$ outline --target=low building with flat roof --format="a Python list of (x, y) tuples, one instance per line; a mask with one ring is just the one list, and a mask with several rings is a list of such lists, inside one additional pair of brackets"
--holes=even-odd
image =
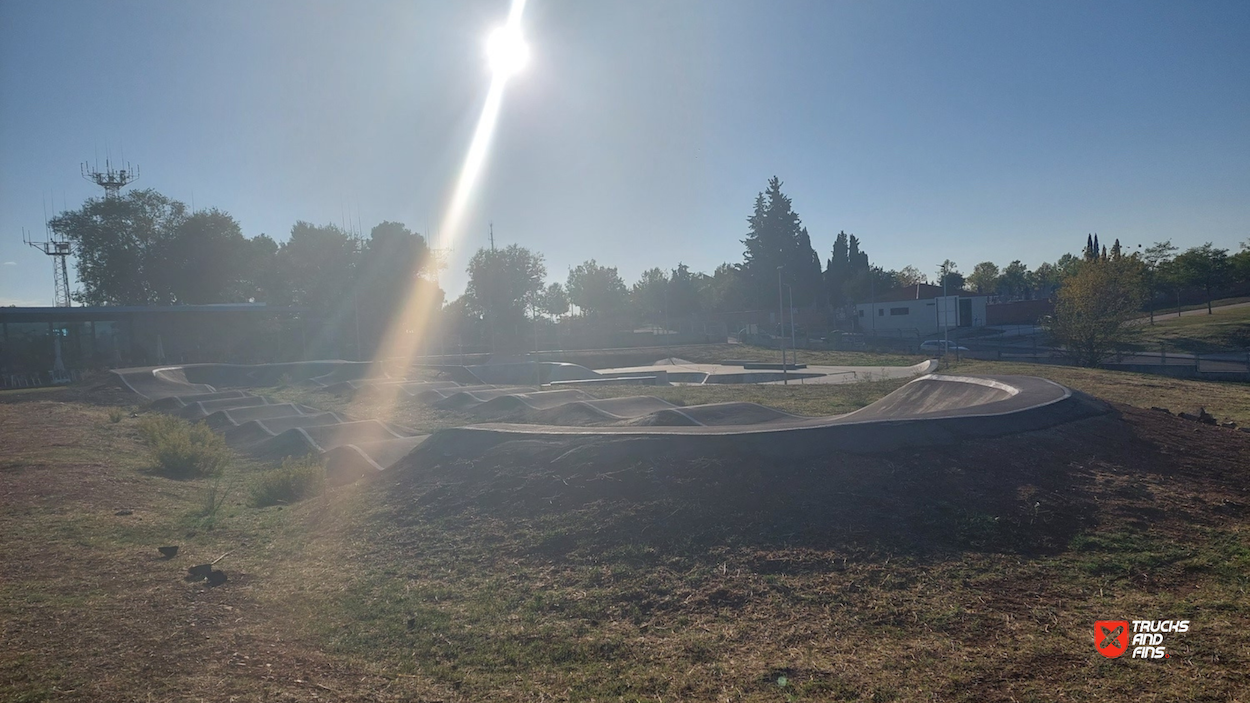
[(919, 284), (878, 293), (870, 302), (856, 305), (857, 322), (862, 332), (870, 335), (911, 336), (920, 337), (960, 327), (981, 327), (987, 324), (987, 296), (959, 291), (952, 295), (943, 295), (943, 287), (926, 284)]

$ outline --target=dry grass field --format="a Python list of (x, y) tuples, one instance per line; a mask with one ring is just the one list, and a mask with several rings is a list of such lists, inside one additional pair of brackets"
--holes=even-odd
[[(1119, 403), (1113, 416), (1025, 435), (875, 456), (836, 455), (788, 466), (753, 456), (636, 455), (626, 448), (589, 457), (553, 457), (534, 447), (487, 452), (469, 462), (422, 455), (368, 481), (286, 505), (252, 508), (246, 488), (262, 466), (237, 458), (222, 477), (175, 480), (153, 473), (130, 397), (102, 386), (0, 394), (0, 697), (14, 701), (250, 700), (583, 701), (1241, 700), (1250, 692), (1250, 434), (1193, 423), (1135, 406), (1165, 404), (1176, 410), (1222, 398), (1229, 416), (1246, 407), (1246, 389), (1166, 380), (1153, 401), (1141, 380), (1120, 374), (1028, 366)], [(1191, 630), (1170, 640), (1165, 660), (1104, 659), (1092, 646), (1095, 619), (1191, 619)], [(791, 388), (793, 408), (846, 410), (888, 389), (861, 389), (853, 398), (830, 386), (824, 404)], [(229, 581), (216, 588), (183, 579), (186, 567), (221, 558)], [(673, 389), (674, 399), (705, 403), (709, 398)], [(156, 553), (163, 544), (182, 547), (172, 560)], [(1011, 365), (993, 364), (978, 370), (1016, 374)], [(752, 395), (762, 403), (785, 405), (784, 397)], [(333, 395), (307, 397), (324, 408)]]

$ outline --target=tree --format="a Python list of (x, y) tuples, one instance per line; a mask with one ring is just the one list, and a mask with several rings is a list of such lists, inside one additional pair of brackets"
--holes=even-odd
[(245, 302), (257, 296), (259, 277), (268, 271), (277, 246), (267, 236), (249, 240), (242, 233), (239, 224), (227, 213), (216, 208), (190, 213), (184, 204), (152, 190), (133, 190), (118, 198), (88, 199), (79, 210), (62, 213), (48, 222), (54, 232), (70, 241), (77, 262), (78, 276), (83, 287), (74, 297), (89, 305), (156, 305)]
[(569, 302), (563, 286), (558, 282), (553, 282), (546, 287), (538, 299), (537, 309), (541, 313), (554, 318), (558, 318), (568, 313), (569, 309)]
[(1014, 260), (1004, 269), (997, 282), (997, 289), (1000, 294), (1014, 299), (1024, 296), (1030, 288), (1029, 281), (1029, 272), (1027, 266), (1018, 260)]
[(526, 318), (526, 312), (537, 306), (540, 292), (545, 292), (544, 281), (547, 272), (542, 255), (514, 244), (502, 249), (479, 249), (472, 258), (467, 269), (469, 277), (465, 295), (469, 309), (482, 316), (491, 332), (491, 342), (500, 334), (519, 333), (519, 326)]
[(54, 233), (70, 242), (77, 264), (78, 279), (83, 286), (74, 298), (87, 305), (147, 305), (171, 302), (172, 295), (167, 288), (168, 277), (161, 277), (160, 251), (187, 217), (186, 206), (151, 189), (130, 191), (119, 197), (88, 199), (79, 210), (63, 212), (47, 223)]
[(638, 282), (632, 286), (630, 298), (634, 312), (640, 322), (649, 323), (663, 322), (668, 313), (668, 297), (669, 279), (663, 270), (657, 267), (644, 271)]
[(841, 231), (835, 238), (830, 257), (827, 261), (826, 269), (824, 274), (827, 298), (830, 304), (836, 308), (845, 304), (844, 284), (849, 274), (849, 244), (847, 232)]
[(249, 301), (268, 301), (273, 297), (279, 285), (276, 266), (276, 255), (280, 247), (271, 237), (263, 233), (248, 240), (242, 258), (240, 278), (244, 283), (244, 289), (241, 293), (241, 299)]
[(709, 310), (719, 312), (730, 312), (746, 310), (748, 306), (748, 297), (747, 283), (740, 264), (723, 263), (715, 269), (712, 276), (703, 281), (700, 297), (706, 301)]
[(669, 278), (667, 306), (672, 320), (683, 319), (700, 312), (704, 307), (701, 280), (708, 279), (707, 275), (692, 273), (684, 263), (679, 263), (677, 268), (673, 269)]
[(940, 266), (938, 272), (938, 279), (936, 285), (941, 286), (946, 290), (947, 294), (956, 294), (964, 288), (965, 281), (964, 277), (958, 270), (957, 264), (947, 258)]
[(909, 287), (928, 283), (927, 275), (923, 273), (914, 266), (908, 265), (896, 273), (896, 282), (901, 287)]
[(861, 249), (861, 243), (857, 236), (848, 234), (843, 231), (837, 235), (824, 275), (826, 291), (829, 303), (835, 308), (867, 299), (871, 296), (874, 290), (884, 290), (894, 286), (896, 280), (893, 274), (871, 266), (867, 253)]
[(1078, 271), (1084, 260), (1070, 254), (1065, 254), (1057, 260), (1055, 266), (1060, 274), (1061, 278), (1066, 278), (1073, 275)]
[(1090, 260), (1074, 275), (1065, 280), (1058, 294), (1054, 314), (1045, 325), (1053, 342), (1063, 347), (1076, 363), (1086, 366), (1096, 366), (1120, 351), (1133, 339), (1139, 328), (1131, 323), (1139, 312), (1143, 300), (1142, 265), (1135, 257), (1108, 261)]
[(591, 318), (605, 318), (620, 312), (625, 308), (629, 293), (616, 268), (601, 266), (592, 258), (571, 270), (566, 283), (566, 290), (570, 302), (578, 307), (584, 316)]
[(996, 264), (990, 261), (985, 261), (975, 265), (972, 273), (967, 278), (967, 282), (972, 285), (975, 292), (985, 294), (991, 294), (996, 292), (996, 286), (999, 275), (999, 270)]
[(1240, 283), (1250, 282), (1250, 240), (1241, 244), (1241, 248), (1239, 252), (1229, 258), (1230, 272), (1233, 282)]
[(275, 256), (276, 302), (309, 308), (323, 315), (345, 315), (352, 302), (351, 292), (355, 274), (356, 248), (354, 241), (346, 232), (334, 225), (316, 226), (304, 221), (297, 221), (288, 240), (281, 245)]
[(821, 297), (822, 277), (819, 257), (812, 248), (810, 238), (798, 215), (793, 211), (791, 200), (781, 190), (782, 183), (776, 176), (768, 182), (768, 189), (757, 196), (753, 213), (748, 219), (749, 232), (742, 242), (745, 246), (743, 270), (749, 285), (753, 304), (762, 308), (770, 308), (777, 304), (778, 267), (781, 267), (781, 278), (784, 283), (793, 287), (795, 304), (801, 306), (810, 305)]
[(202, 304), (246, 301), (251, 297), (250, 290), (255, 286), (246, 277), (249, 266), (245, 258), (254, 252), (234, 218), (216, 208), (196, 212), (180, 220), (169, 234), (153, 246), (152, 255), (157, 264), (151, 275), (161, 303)]
[(378, 343), (387, 330), (397, 325), (404, 329), (419, 329), (442, 305), (443, 293), (434, 282), (422, 276), (433, 270), (431, 252), (424, 237), (408, 230), (404, 223), (385, 221), (373, 227), (368, 238), (359, 251), (355, 281), (354, 315), (358, 316), (364, 331), (364, 344), (372, 345)]
[(1154, 325), (1154, 300), (1158, 294), (1168, 290), (1173, 284), (1165, 274), (1168, 270), (1167, 266), (1178, 249), (1168, 240), (1163, 242), (1158, 242), (1143, 251), (1143, 255), (1145, 291), (1149, 301), (1150, 315), (1150, 323)]
[(1042, 262), (1033, 273), (1032, 283), (1035, 292), (1040, 298), (1047, 299), (1061, 286), (1063, 279), (1063, 273), (1057, 264)]
[(1208, 313), (1212, 314), (1212, 303), (1213, 291), (1226, 284), (1230, 273), (1228, 257), (1228, 251), (1224, 249), (1217, 249), (1209, 242), (1201, 246), (1192, 248), (1177, 256), (1174, 261), (1177, 271), (1184, 285), (1203, 288), (1207, 301)]

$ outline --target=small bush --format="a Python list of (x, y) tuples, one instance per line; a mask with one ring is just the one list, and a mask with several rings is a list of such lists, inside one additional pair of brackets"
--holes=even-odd
[(280, 467), (263, 473), (256, 477), (251, 487), (251, 502), (254, 507), (263, 507), (280, 504), (287, 504), (320, 494), (324, 490), (325, 480), (325, 468), (319, 459), (311, 457), (285, 459)]
[(154, 413), (144, 415), (139, 421), (137, 426), (143, 441), (150, 446), (154, 446), (163, 438), (180, 431), (187, 423), (174, 416)]
[(111, 408), (108, 413), (108, 415), (110, 422), (115, 424), (120, 423), (125, 416), (125, 411), (121, 408)]
[(140, 433), (152, 450), (155, 463), (152, 471), (173, 478), (199, 478), (219, 475), (231, 462), (232, 454), (222, 438), (204, 424), (192, 424), (171, 416), (151, 415), (144, 418), (139, 424)]

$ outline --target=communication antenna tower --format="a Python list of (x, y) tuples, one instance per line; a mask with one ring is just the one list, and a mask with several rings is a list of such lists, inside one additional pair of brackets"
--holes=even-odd
[(439, 245), (432, 249), (431, 252), (436, 272), (436, 282), (439, 278), (437, 272), (448, 268), (450, 259), (454, 251), (454, 247), (446, 246), (446, 242), (439, 239)]
[(107, 158), (105, 168), (102, 172), (98, 167), (98, 162), (94, 167), (86, 162), (81, 163), (81, 173), (86, 180), (94, 182), (105, 190), (105, 198), (110, 199), (117, 197), (121, 188), (133, 182), (139, 178), (139, 170), (137, 166), (133, 167), (127, 161), (121, 169), (114, 169)]
[(53, 232), (50, 228), (46, 228), (45, 241), (33, 241), (23, 227), (23, 241), (30, 246), (39, 250), (51, 257), (53, 262), (55, 307), (71, 307), (67, 260), (71, 253), (70, 242)]

